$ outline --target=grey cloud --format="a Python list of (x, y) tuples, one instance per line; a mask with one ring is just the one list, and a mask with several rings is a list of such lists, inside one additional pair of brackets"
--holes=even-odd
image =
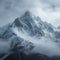
[(20, 16), (24, 11), (34, 8), (36, 8), (38, 4), (38, 0), (33, 1), (35, 0), (0, 0), (0, 26), (4, 25), (9, 22), (13, 21), (16, 17)]
[[(7, 24), (7, 23), (14, 21), (14, 19), (24, 13), (23, 12), (25, 12), (26, 10), (30, 10), (31, 9), (34, 10), (33, 12), (35, 12), (36, 9), (39, 8), (43, 9), (44, 11), (48, 11), (49, 10), (49, 11), (55, 11), (55, 10), (59, 10), (59, 9), (57, 9), (59, 5), (60, 6), (59, 2), (60, 3), (60, 1), (59, 0), (0, 0), (0, 26)], [(57, 8), (56, 8), (57, 7)]]
[(48, 9), (57, 10), (57, 8), (60, 8), (60, 0), (40, 0), (40, 2), (44, 3), (45, 7), (43, 8), (47, 9), (48, 7)]

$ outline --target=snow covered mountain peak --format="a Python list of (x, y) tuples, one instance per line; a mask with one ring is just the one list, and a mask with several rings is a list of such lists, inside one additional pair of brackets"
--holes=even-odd
[(13, 24), (11, 25), (18, 28), (18, 30), (19, 28), (21, 32), (22, 31), (28, 33), (28, 35), (33, 36), (43, 36), (44, 34), (44, 33), (41, 28), (38, 27), (35, 21), (36, 20), (33, 16), (28, 10), (26, 13), (25, 11), (25, 14), (20, 17), (19, 17), (16, 19), (15, 20)]
[(27, 10), (24, 14), (24, 16), (31, 16), (32, 14), (32, 12), (28, 11)]
[[(47, 54), (45, 55), (50, 55), (50, 52), (52, 53), (51, 56), (52, 55), (56, 54), (60, 52), (60, 46), (59, 48), (60, 44), (59, 46), (60, 36), (60, 32), (56, 31), (54, 31), (54, 29), (52, 25), (48, 23), (41, 20), (40, 17), (35, 17), (34, 14), (33, 16), (31, 12), (28, 11), (26, 12), (20, 17), (16, 18), (14, 22), (3, 27), (2, 26), (2, 30), (0, 27), (1, 34), (0, 32), (0, 38), (4, 39), (2, 40), (6, 40), (9, 42), (7, 43), (14, 42), (11, 44), (13, 44), (12, 48), (13, 47), (18, 43), (16, 41), (20, 42), (17, 47), (19, 46), (19, 49), (22, 45), (23, 47), (24, 52), (25, 50), (28, 51), (26, 50), (30, 51), (31, 49), (30, 48), (34, 49), (32, 50), (39, 53)], [(51, 46), (53, 48), (53, 52), (51, 48)]]

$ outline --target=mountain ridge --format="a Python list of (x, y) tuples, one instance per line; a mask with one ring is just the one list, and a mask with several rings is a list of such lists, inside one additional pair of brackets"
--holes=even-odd
[[(11, 50), (13, 46), (14, 49), (16, 45), (16, 47), (19, 51), (18, 47), (19, 45), (19, 48), (23, 49), (22, 48), (21, 46), (23, 46), (23, 48), (24, 52), (28, 54), (30, 51), (30, 53), (33, 52), (39, 53), (49, 56), (51, 55), (49, 54), (54, 55), (60, 55), (59, 52), (60, 48), (59, 45), (60, 47), (59, 42), (60, 36), (59, 33), (60, 34), (58, 30), (57, 33), (54, 29), (53, 25), (50, 24), (41, 20), (40, 17), (37, 17), (33, 16), (31, 12), (28, 11), (26, 12), (20, 17), (17, 18), (13, 21), (14, 22), (3, 27), (1, 28), (4, 28), (0, 31), (1, 33), (0, 34), (0, 38), (4, 39), (2, 40), (7, 40), (10, 46), (11, 46), (11, 42), (12, 43), (12, 47), (10, 47)], [(59, 35), (59, 37), (57, 37), (58, 35)], [(55, 50), (56, 48), (58, 50)], [(52, 50), (53, 48), (54, 50)], [(24, 42), (21, 42), (22, 41)], [(51, 48), (52, 46), (52, 49)]]

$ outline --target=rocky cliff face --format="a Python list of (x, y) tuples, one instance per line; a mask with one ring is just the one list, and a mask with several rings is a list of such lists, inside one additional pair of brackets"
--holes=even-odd
[[(0, 29), (0, 41), (3, 41), (1, 40), (6, 41), (7, 41), (8, 45), (8, 46), (6, 44), (6, 48), (8, 48), (3, 54), (3, 51), (1, 55), (2, 59), (3, 60), (10, 60), (8, 59), (13, 60), (18, 60), (16, 59), (21, 60), (25, 60), (23, 59), (28, 60), (52, 60), (53, 59), (54, 60), (55, 57), (53, 58), (48, 57), (48, 56), (50, 53), (49, 52), (51, 52), (50, 50), (52, 50), (53, 55), (55, 52), (56, 54), (56, 50), (55, 49), (59, 49), (57, 55), (59, 53), (60, 47), (59, 48), (60, 45), (59, 44), (60, 40), (59, 42), (60, 36), (60, 31), (58, 31), (54, 30), (55, 27), (50, 24), (46, 22), (44, 22), (38, 17), (33, 16), (31, 13), (31, 12), (28, 11), (24, 13), (25, 14), (20, 17), (16, 18), (14, 22), (10, 24), (8, 24), (5, 26), (1, 28)], [(54, 48), (54, 52), (51, 48), (52, 46)], [(3, 45), (5, 43), (4, 41)], [(48, 53), (47, 51), (49, 50), (49, 51)], [(15, 59), (13, 58), (16, 57)], [(9, 46), (9, 48), (7, 47)], [(53, 44), (55, 45), (52, 45)]]

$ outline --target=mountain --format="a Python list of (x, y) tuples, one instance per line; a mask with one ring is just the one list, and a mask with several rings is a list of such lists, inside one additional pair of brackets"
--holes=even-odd
[[(2, 48), (0, 47), (3, 51), (3, 47), (5, 46), (7, 46), (4, 48), (7, 48), (5, 52), (4, 50), (4, 53), (0, 51), (1, 55), (3, 54), (6, 56), (2, 57), (2, 59), (6, 58), (11, 55), (12, 52), (13, 56), (16, 52), (24, 54), (22, 55), (25, 56), (25, 54), (30, 58), (26, 58), (28, 59), (32, 58), (30, 59), (36, 59), (31, 56), (33, 56), (37, 58), (37, 57), (41, 57), (42, 60), (45, 60), (43, 59), (47, 60), (51, 58), (47, 56), (53, 56), (60, 55), (60, 46), (59, 48), (60, 44), (60, 40), (59, 42), (60, 38), (60, 32), (55, 30), (56, 29), (58, 28), (56, 28), (52, 25), (49, 23), (45, 22), (40, 19), (40, 17), (37, 17), (33, 15), (30, 11), (26, 11), (21, 17), (16, 18), (13, 22), (13, 23), (8, 24), (4, 26), (1, 28), (0, 29), (0, 41), (2, 41), (3, 46)], [(39, 60), (41, 58), (37, 59)], [(20, 56), (19, 53), (18, 55)], [(6, 42), (8, 43), (5, 43)], [(30, 55), (31, 54), (33, 55)], [(36, 54), (38, 55), (35, 55)]]
[(21, 28), (19, 29), (23, 31), (22, 32), (26, 31), (28, 35), (33, 36), (43, 36), (44, 34), (44, 33), (40, 27), (39, 29), (34, 20), (34, 18), (28, 10), (26, 13), (25, 11), (25, 13), (22, 17), (18, 18), (14, 21), (13, 26), (17, 26), (15, 27)]
[(49, 32), (53, 32), (53, 30), (54, 26), (49, 23), (45, 22), (47, 21), (43, 21), (38, 17), (37, 17), (39, 21), (38, 24), (39, 22), (39, 27), (42, 27), (40, 28), (45, 29)]

